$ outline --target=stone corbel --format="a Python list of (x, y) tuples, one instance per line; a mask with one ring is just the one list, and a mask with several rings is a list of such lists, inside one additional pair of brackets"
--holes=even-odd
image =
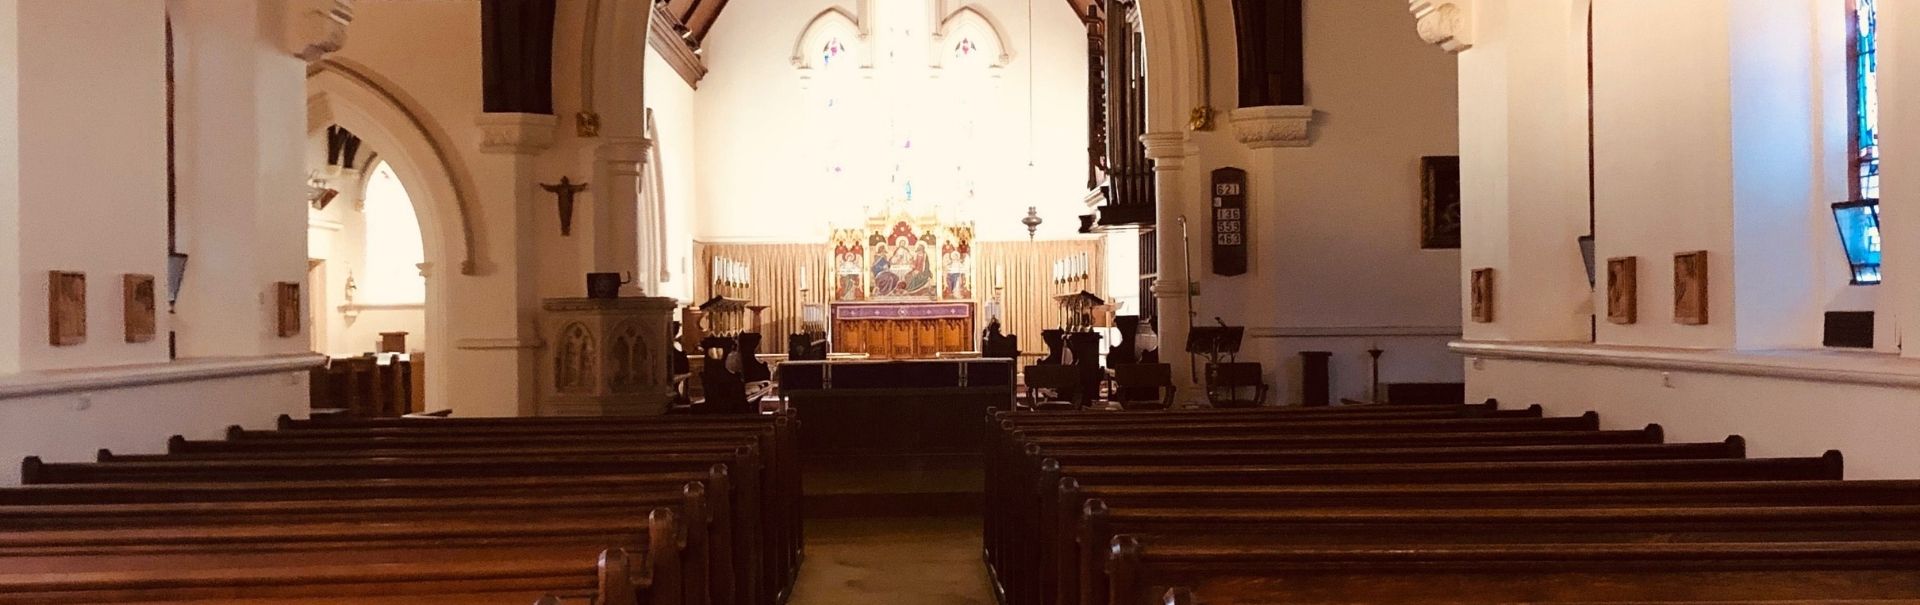
[(1268, 106), (1237, 108), (1230, 114), (1237, 140), (1255, 149), (1283, 147), (1305, 147), (1311, 145), (1309, 128), (1313, 115), (1312, 106)]
[(353, 18), (354, 0), (290, 0), (287, 5), (283, 34), (283, 48), (291, 54), (311, 63), (319, 60), (327, 54), (339, 50), (346, 41), (347, 29)]
[(1415, 17), (1418, 34), (1426, 42), (1437, 45), (1449, 53), (1459, 53), (1472, 47), (1471, 9), (1473, 0), (1410, 0), (1410, 10)]
[(533, 155), (550, 148), (555, 138), (559, 120), (555, 115), (523, 113), (483, 113), (475, 120), (483, 135), (481, 146), (483, 152), (493, 154), (510, 154)]
[(1195, 152), (1190, 146), (1191, 138), (1187, 132), (1149, 132), (1140, 136), (1146, 157), (1154, 162), (1156, 170), (1182, 170), (1186, 158)]

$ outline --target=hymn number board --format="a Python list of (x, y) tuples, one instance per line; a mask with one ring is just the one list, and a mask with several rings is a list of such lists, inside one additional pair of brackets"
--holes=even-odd
[(1215, 274), (1226, 276), (1236, 276), (1246, 273), (1248, 260), (1247, 245), (1246, 196), (1247, 174), (1245, 170), (1229, 167), (1215, 170), (1212, 174), (1211, 198), (1212, 216), (1212, 269)]

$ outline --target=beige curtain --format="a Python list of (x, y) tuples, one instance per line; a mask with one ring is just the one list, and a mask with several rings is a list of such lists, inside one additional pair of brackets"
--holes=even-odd
[[(1003, 275), (1004, 333), (1020, 335), (1022, 351), (1033, 357), (1045, 352), (1039, 333), (1060, 323), (1054, 296), (1078, 290), (1078, 284), (1056, 284), (1051, 280), (1053, 261), (1084, 253), (1090, 257), (1089, 284), (1104, 283), (1105, 249), (1101, 239), (974, 242), (973, 279), (980, 306), (993, 295), (996, 275)], [(799, 330), (802, 303), (828, 303), (832, 293), (828, 244), (720, 243), (695, 242), (697, 303), (712, 297), (711, 276), (712, 258), (723, 257), (746, 263), (751, 268), (753, 286), (745, 292), (734, 294), (769, 307), (762, 315), (763, 353), (786, 353), (787, 336)], [(976, 331), (984, 329), (984, 306), (976, 310)], [(804, 266), (809, 291), (802, 298), (800, 278)], [(1094, 292), (1109, 297), (1110, 292)]]

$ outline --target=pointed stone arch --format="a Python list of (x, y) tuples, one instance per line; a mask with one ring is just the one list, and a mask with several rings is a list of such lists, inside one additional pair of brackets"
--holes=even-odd
[[(963, 38), (975, 40), (988, 62), (987, 66), (995, 75), (1012, 60), (1012, 47), (1003, 30), (986, 10), (976, 5), (968, 4), (939, 17), (931, 37), (930, 66), (935, 69), (941, 69), (957, 42), (953, 38)], [(944, 10), (944, 1), (935, 0), (935, 11)]]
[(464, 163), (455, 156), (453, 142), (418, 104), (403, 96), (397, 88), (364, 67), (335, 57), (312, 63), (308, 69), (308, 130), (310, 134), (343, 120), (357, 122), (353, 125), (343, 124), (395, 161), (394, 168), (408, 182), (423, 183), (426, 196), (416, 197), (418, 214), (423, 218), (423, 235), (429, 247), (441, 252), (440, 261), (457, 260), (462, 275), (480, 274), (481, 258), (474, 223), (474, 185)]
[(869, 33), (860, 15), (840, 6), (833, 6), (822, 11), (809, 21), (796, 39), (790, 60), (796, 69), (800, 70), (804, 79), (822, 67), (819, 52), (828, 41), (838, 38), (842, 40), (858, 66), (862, 69), (870, 69), (873, 64)]

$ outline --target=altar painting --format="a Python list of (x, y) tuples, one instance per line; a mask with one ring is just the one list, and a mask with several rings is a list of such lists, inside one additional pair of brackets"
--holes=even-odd
[(939, 281), (935, 274), (935, 259), (937, 239), (932, 231), (917, 233), (911, 224), (904, 220), (896, 222), (887, 231), (875, 231), (869, 239), (871, 261), (869, 274), (871, 281), (871, 299), (878, 300), (895, 299), (935, 299), (939, 293)]
[(944, 278), (941, 289), (941, 299), (946, 300), (973, 300), (975, 292), (972, 268), (972, 229), (968, 227), (948, 228), (948, 236), (941, 244), (941, 265), (944, 270)]
[(832, 252), (832, 259), (834, 291), (833, 300), (842, 302), (866, 300), (866, 248), (862, 241), (861, 233), (857, 230), (837, 230), (834, 235), (834, 246)]

